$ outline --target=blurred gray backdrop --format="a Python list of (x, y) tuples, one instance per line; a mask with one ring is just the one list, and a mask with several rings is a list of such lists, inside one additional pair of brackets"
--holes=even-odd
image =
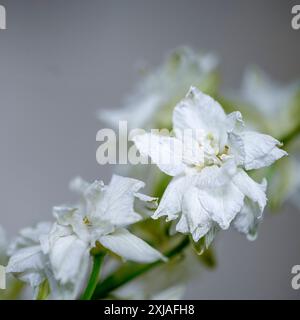
[[(101, 125), (95, 116), (97, 109), (120, 106), (123, 98), (130, 91), (138, 80), (137, 63), (146, 61), (150, 66), (156, 66), (169, 50), (184, 44), (197, 49), (211, 50), (220, 53), (224, 87), (238, 87), (244, 67), (255, 62), (280, 81), (288, 81), (300, 76), (300, 31), (292, 30), (290, 22), (293, 1), (281, 0), (248, 1), (234, 0), (163, 1), (153, 0), (104, 1), (44, 0), (0, 0), (7, 10), (7, 30), (0, 32), (0, 133), (1, 145), (0, 168), (0, 197), (1, 205), (0, 222), (12, 236), (21, 228), (41, 220), (51, 219), (51, 206), (74, 200), (68, 189), (68, 180), (79, 174), (89, 180), (101, 178), (108, 182), (112, 168), (97, 165), (95, 155), (97, 146), (95, 136)], [(291, 266), (300, 263), (300, 214), (295, 208), (286, 207), (283, 212), (274, 216), (267, 215), (260, 230), (258, 241), (251, 243), (234, 231), (221, 233), (216, 242), (219, 267), (213, 272), (203, 271), (188, 288), (186, 298), (247, 299), (300, 298), (300, 292), (291, 288)]]

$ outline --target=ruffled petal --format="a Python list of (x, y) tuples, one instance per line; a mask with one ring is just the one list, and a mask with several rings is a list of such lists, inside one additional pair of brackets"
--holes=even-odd
[(39, 245), (19, 249), (17, 252), (10, 257), (6, 270), (6, 272), (14, 274), (15, 276), (19, 278), (23, 281), (27, 282), (33, 287), (38, 286), (45, 278), (44, 269), (46, 258), (41, 249)]
[(221, 187), (228, 183), (231, 179), (234, 174), (236, 173), (237, 169), (236, 165), (233, 159), (229, 159), (220, 167), (215, 165), (206, 167), (202, 169), (199, 173), (194, 176), (194, 181), (195, 179), (196, 184), (200, 189), (207, 188), (214, 188)]
[(183, 172), (186, 166), (184, 163), (183, 154), (184, 156), (184, 147), (182, 141), (176, 138), (167, 136), (162, 136), (155, 134), (146, 133), (146, 134), (139, 135), (134, 137), (133, 140), (136, 146), (140, 153), (144, 156), (149, 156), (153, 162), (159, 167), (161, 171), (171, 176), (176, 176)]
[(258, 183), (251, 179), (246, 172), (240, 169), (238, 173), (234, 176), (233, 181), (233, 182), (245, 196), (252, 200), (252, 201), (257, 203), (260, 209), (260, 211), (261, 215), (265, 207), (267, 201), (266, 192), (267, 181), (264, 179), (261, 184)]
[(73, 219), (74, 213), (75, 213), (77, 209), (76, 208), (61, 206), (60, 206), (53, 207), (53, 211), (52, 209), (53, 215), (54, 217), (59, 224), (64, 225), (66, 226), (71, 224)]
[(194, 87), (191, 87), (185, 99), (178, 103), (173, 112), (173, 129), (183, 131), (187, 129), (194, 129), (198, 136), (210, 134), (219, 142), (221, 147), (225, 144), (226, 136), (226, 115), (219, 103), (209, 96), (203, 93)]
[(238, 110), (227, 115), (226, 124), (227, 132), (233, 132), (240, 131), (244, 126), (242, 115)]
[(251, 131), (245, 131), (240, 134), (244, 144), (245, 153), (245, 157), (244, 166), (246, 170), (258, 169), (263, 167), (270, 166), (274, 162), (282, 157), (287, 155), (287, 152), (277, 147), (281, 145), (279, 141), (272, 137), (268, 135), (255, 132)]
[(194, 180), (192, 176), (191, 177), (187, 176), (180, 176), (173, 178), (167, 187), (164, 193), (157, 209), (151, 218), (156, 219), (162, 216), (167, 216), (169, 220), (175, 220), (178, 216), (178, 215), (182, 210), (182, 202), (183, 196), (189, 186), (191, 186), (192, 181)]
[(117, 226), (123, 227), (134, 223), (142, 219), (140, 215), (134, 211), (134, 203), (137, 193), (140, 189), (144, 187), (144, 182), (135, 179), (119, 176), (114, 174), (109, 185), (105, 190), (105, 193), (99, 205), (98, 211), (96, 216), (101, 219), (105, 221), (109, 221), (112, 225)]
[(255, 203), (249, 199), (247, 198), (246, 197), (244, 205), (241, 211), (236, 217), (234, 221), (234, 225), (237, 230), (242, 233), (246, 234), (248, 240), (255, 240), (257, 236), (257, 230), (259, 223), (261, 219), (261, 211), (257, 203)]
[(236, 215), (241, 209), (243, 205), (244, 194), (231, 182), (221, 187), (206, 189), (199, 190), (199, 196), (200, 202), (203, 207), (209, 214), (212, 220), (218, 223), (222, 229), (228, 229), (232, 220), (234, 219)]
[(200, 201), (199, 196), (199, 190), (195, 187), (190, 187), (186, 192), (183, 198), (182, 209), (182, 215), (176, 227), (177, 231), (185, 234), (189, 233), (192, 234), (193, 240), (197, 242), (209, 231), (212, 226), (212, 220), (207, 212), (203, 207)]
[(241, 136), (235, 133), (232, 132), (228, 134), (228, 139), (229, 153), (234, 156), (235, 161), (236, 165), (242, 166), (245, 162), (246, 154), (244, 143), (244, 142)]
[(16, 237), (10, 244), (7, 250), (8, 255), (10, 256), (16, 253), (20, 249), (38, 245), (40, 244), (40, 238), (41, 236), (49, 233), (51, 229), (52, 225), (52, 223), (48, 222), (40, 222), (34, 227), (28, 227), (23, 229), (19, 232), (19, 236)]
[(74, 235), (59, 236), (57, 237), (54, 230), (50, 237), (51, 247), (50, 245), (49, 256), (50, 260), (53, 270), (55, 278), (63, 284), (72, 283), (77, 283), (81, 268), (81, 264), (86, 260), (89, 261), (89, 255), (88, 244), (80, 239)]
[(103, 191), (105, 188), (103, 181), (97, 180), (90, 184), (79, 177), (77, 177), (70, 182), (70, 189), (78, 193), (81, 197), (77, 212), (83, 216), (93, 215), (97, 210), (97, 204), (100, 202), (103, 195)]

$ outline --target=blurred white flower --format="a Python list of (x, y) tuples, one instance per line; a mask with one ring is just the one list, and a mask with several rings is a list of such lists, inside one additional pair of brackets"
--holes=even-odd
[(1, 225), (0, 226), (0, 265), (4, 265), (6, 264), (7, 254), (7, 240), (5, 231)]
[(41, 237), (50, 231), (52, 224), (49, 222), (42, 222), (33, 228), (26, 228), (21, 230), (19, 236), (8, 246), (8, 254), (10, 257), (6, 271), (12, 274), (22, 281), (27, 283), (34, 288), (34, 298), (38, 297), (40, 285), (42, 285), (47, 280), (52, 292), (58, 299), (63, 297), (63, 295), (70, 291), (66, 290), (59, 290), (59, 285), (54, 278), (49, 263), (48, 256), (43, 253), (40, 242)]
[(37, 288), (46, 278), (45, 271), (44, 271), (47, 261), (47, 257), (43, 253), (41, 249), (40, 242), (40, 236), (49, 232), (52, 224), (47, 222), (43, 222), (38, 224), (35, 228), (26, 228), (21, 230), (19, 235), (10, 245), (8, 249), (8, 254), (10, 257), (9, 262), (7, 268), (7, 272), (12, 273), (18, 278), (23, 281), (29, 283), (32, 287)]
[(240, 91), (234, 94), (232, 97), (239, 101), (241, 105), (248, 105), (244, 113), (249, 114), (249, 118), (250, 124), (258, 129), (267, 131), (270, 134), (276, 136), (282, 136), (289, 132), (294, 126), (299, 125), (298, 114), (300, 108), (300, 104), (295, 103), (296, 96), (300, 93), (300, 82), (298, 81), (287, 85), (283, 85), (273, 80), (262, 70), (257, 67), (247, 68), (244, 74)]
[[(4, 290), (0, 290), (0, 300), (9, 300), (13, 299), (21, 293), (21, 289), (18, 285), (18, 281), (11, 275), (10, 274), (6, 274), (6, 289)], [(7, 266), (8, 260), (9, 260), (8, 253), (8, 246), (9, 244), (7, 234), (3, 227), (0, 224), (0, 265), (3, 266)], [(6, 271), (7, 273), (7, 269), (6, 267)]]
[(166, 62), (156, 70), (148, 75), (139, 85), (136, 89), (134, 94), (127, 100), (124, 107), (119, 110), (103, 110), (99, 111), (99, 118), (116, 128), (120, 120), (127, 120), (130, 128), (141, 128), (145, 129), (167, 127), (171, 126), (171, 117), (172, 107), (181, 99), (182, 99), (192, 83), (203, 91), (211, 93), (215, 90), (216, 84), (215, 73), (218, 63), (218, 58), (213, 53), (202, 54), (195, 52), (187, 47), (183, 47), (176, 50), (168, 57)]
[[(34, 299), (39, 299), (41, 294), (43, 298), (62, 300), (63, 299), (74, 299), (78, 297), (81, 289), (82, 283), (78, 282), (68, 282), (63, 284), (54, 277), (48, 254), (45, 254), (42, 249), (41, 243), (41, 239), (49, 234), (53, 224), (49, 222), (40, 222), (33, 228), (25, 228), (21, 230), (19, 236), (9, 245), (8, 250), (9, 260), (6, 272), (12, 274), (17, 278), (22, 281), (29, 284), (34, 289)], [(41, 291), (45, 291), (42, 294)]]
[(261, 219), (263, 210), (266, 204), (266, 180), (259, 184), (252, 180), (245, 171), (268, 166), (287, 153), (279, 148), (280, 142), (270, 136), (252, 131), (245, 130), (241, 114), (235, 111), (227, 116), (221, 106), (209, 96), (192, 87), (185, 98), (175, 108), (173, 114), (173, 122), (174, 136), (162, 136), (149, 133), (134, 137), (134, 141), (141, 154), (148, 156), (156, 163), (160, 170), (173, 177), (165, 192), (153, 217), (157, 218), (166, 215), (168, 220), (178, 220), (176, 231), (184, 233), (191, 233), (195, 242), (206, 235), (207, 246), (212, 240), (216, 231), (220, 228), (227, 229), (233, 220), (236, 228), (247, 235), (249, 239), (255, 237), (258, 219)]
[(144, 263), (149, 263), (160, 259), (165, 260), (161, 253), (160, 253), (142, 240), (129, 232), (126, 228), (142, 218), (139, 214), (134, 211), (134, 205), (135, 199), (139, 199), (143, 201), (153, 201), (153, 198), (143, 195), (138, 192), (144, 186), (143, 182), (137, 180), (114, 175), (109, 185), (105, 187), (102, 182), (98, 181), (90, 184), (79, 178), (75, 179), (71, 184), (71, 188), (79, 193), (81, 197), (81, 203), (75, 207), (54, 207), (54, 214), (56, 221), (49, 234), (42, 239), (42, 246), (45, 254), (48, 254), (54, 274), (55, 278), (63, 284), (72, 283), (81, 284), (89, 271), (90, 250), (97, 245), (105, 248), (116, 254), (126, 260)]

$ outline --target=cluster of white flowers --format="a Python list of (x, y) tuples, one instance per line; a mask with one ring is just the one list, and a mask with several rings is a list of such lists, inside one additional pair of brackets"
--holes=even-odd
[[(101, 181), (89, 183), (77, 177), (70, 184), (70, 189), (78, 194), (80, 200), (74, 205), (53, 207), (54, 221), (38, 223), (35, 227), (22, 229), (18, 236), (8, 245), (0, 225), (0, 263), (7, 264), (6, 271), (34, 288), (34, 298), (65, 299), (78, 299), (86, 287), (91, 269), (92, 257), (107, 253), (118, 260), (148, 264), (162, 261), (155, 283), (151, 283), (155, 270), (114, 291), (116, 298), (135, 298), (168, 299), (181, 297), (184, 290), (183, 279), (187, 277), (189, 266), (181, 263), (170, 264), (169, 260), (152, 246), (160, 246), (159, 239), (150, 245), (143, 240), (145, 233), (141, 232), (135, 233), (136, 224), (141, 221), (150, 222), (148, 206), (154, 211), (151, 223), (163, 216), (172, 223), (169, 229), (180, 238), (208, 248), (218, 231), (227, 229), (232, 226), (252, 240), (256, 238), (258, 225), (262, 219), (267, 200), (266, 192), (267, 182), (265, 178), (259, 183), (252, 179), (251, 174), (257, 169), (267, 167), (288, 153), (280, 148), (281, 142), (269, 135), (246, 129), (241, 113), (237, 111), (226, 114), (222, 106), (205, 92), (213, 91), (215, 84), (212, 78), (219, 62), (213, 54), (201, 55), (183, 47), (173, 53), (167, 62), (142, 83), (123, 111), (109, 111), (100, 113), (102, 118), (114, 125), (119, 119), (125, 120), (135, 114), (131, 127), (155, 128), (174, 127), (170, 135), (154, 133), (136, 135), (133, 140), (141, 155), (149, 156), (162, 173), (172, 177), (157, 206), (158, 199), (139, 193), (146, 183), (136, 179), (115, 175), (107, 186)], [(261, 113), (266, 113), (271, 117), (270, 110), (279, 110), (281, 105), (295, 95), (295, 86), (289, 86), (273, 96), (274, 88), (264, 77), (262, 87), (255, 74), (247, 74), (239, 98), (247, 103), (257, 106)], [(173, 277), (167, 276), (171, 269), (177, 270)], [(114, 264), (116, 260), (110, 259), (105, 265)], [(182, 99), (187, 90), (187, 96)], [(164, 243), (159, 248), (165, 248)]]
[[(206, 246), (210, 244), (217, 230), (228, 229), (232, 222), (238, 230), (244, 233), (251, 239), (255, 237), (257, 225), (266, 204), (266, 180), (259, 184), (250, 178), (246, 171), (268, 166), (287, 153), (279, 148), (280, 142), (270, 136), (245, 130), (240, 112), (236, 112), (226, 115), (222, 108), (215, 100), (192, 87), (186, 97), (175, 107), (173, 115), (174, 136), (162, 136), (149, 133), (136, 136), (134, 142), (142, 154), (149, 155), (162, 171), (173, 177), (164, 194), (157, 209), (152, 217), (156, 219), (163, 216), (176, 221), (176, 230), (181, 233), (191, 234), (195, 243), (205, 236)], [(149, 263), (159, 260), (166, 260), (163, 255), (127, 230), (129, 226), (141, 220), (142, 216), (133, 209), (135, 201), (154, 202), (154, 198), (138, 193), (144, 186), (144, 182), (115, 175), (107, 187), (100, 180), (90, 184), (77, 177), (71, 184), (71, 189), (77, 192), (80, 198), (79, 204), (71, 207), (67, 206), (54, 207), (53, 212), (55, 223), (39, 223), (36, 227), (22, 230), (19, 237), (10, 245), (8, 252), (10, 257), (7, 270), (35, 288), (35, 296), (39, 294), (40, 286), (47, 280), (53, 298), (76, 298), (82, 290), (90, 270), (90, 249), (95, 248), (109, 251), (127, 260), (143, 263)], [(183, 132), (187, 129), (192, 130), (189, 141), (192, 141), (193, 152), (189, 152), (192, 148), (184, 148)], [(166, 163), (160, 160), (171, 154), (174, 162)]]

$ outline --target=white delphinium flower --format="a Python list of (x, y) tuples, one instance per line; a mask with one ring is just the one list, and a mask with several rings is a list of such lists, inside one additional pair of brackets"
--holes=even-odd
[[(42, 222), (37, 224), (37, 226), (33, 228), (25, 228), (21, 230), (18, 237), (9, 245), (8, 250), (9, 261), (7, 268), (7, 272), (12, 274), (20, 280), (29, 284), (34, 290), (34, 298), (38, 297), (40, 285), (41, 285), (47, 280), (49, 285), (51, 285), (52, 292), (59, 286), (56, 284), (49, 264), (48, 256), (44, 254), (41, 247), (40, 238), (50, 232), (52, 224), (49, 222)], [(59, 291), (54, 291), (57, 296)]]
[(102, 247), (127, 260), (143, 263), (150, 263), (160, 259), (165, 260), (161, 253), (160, 253), (145, 242), (128, 231), (126, 228), (132, 224), (142, 219), (140, 215), (134, 211), (134, 205), (135, 199), (139, 199), (143, 201), (153, 201), (154, 199), (137, 192), (144, 187), (144, 183), (137, 180), (114, 175), (109, 185), (105, 186), (102, 182), (98, 181), (90, 184), (79, 178), (75, 179), (71, 184), (71, 188), (76, 191), (81, 195), (81, 201), (77, 207), (54, 207), (54, 214), (56, 221), (48, 236), (43, 238), (42, 242), (44, 253), (48, 254), (54, 274), (55, 278), (63, 284), (72, 283), (76, 283), (80, 285), (85, 278), (89, 270), (90, 250), (96, 246)]
[[(30, 285), (34, 291), (33, 295), (34, 299), (46, 298), (51, 299), (75, 299), (79, 294), (82, 287), (82, 283), (76, 281), (72, 282), (63, 283), (57, 280), (54, 276), (50, 262), (49, 255), (44, 252), (41, 245), (41, 240), (47, 237), (53, 226), (53, 223), (47, 222), (40, 222), (34, 228), (29, 227), (22, 229), (17, 237), (12, 241), (8, 247), (7, 253), (10, 258), (6, 269), (7, 273), (14, 275), (18, 279)], [(89, 262), (83, 260), (82, 263), (84, 267)], [(82, 274), (83, 278), (87, 274)], [(78, 281), (82, 278), (78, 277)]]
[(287, 153), (279, 148), (280, 142), (270, 136), (245, 129), (240, 112), (233, 112), (227, 116), (219, 104), (209, 96), (192, 87), (185, 98), (175, 108), (173, 114), (173, 124), (174, 136), (163, 136), (150, 133), (137, 136), (133, 139), (140, 153), (149, 157), (156, 163), (160, 170), (173, 177), (165, 192), (153, 217), (155, 219), (166, 215), (168, 220), (177, 220), (176, 231), (183, 233), (191, 233), (195, 243), (205, 236), (206, 245), (210, 244), (218, 228), (227, 229), (233, 221), (236, 228), (251, 238), (255, 237), (257, 224), (262, 215), (266, 202), (266, 180), (259, 184), (250, 178), (245, 170), (250, 170), (268, 166)]
[(194, 51), (187, 47), (182, 47), (174, 51), (161, 66), (147, 76), (137, 87), (134, 94), (127, 100), (125, 106), (119, 110), (103, 110), (99, 111), (99, 118), (104, 121), (113, 126), (117, 126), (120, 120), (127, 120), (129, 124), (130, 128), (141, 128), (148, 129), (152, 128), (169, 127), (171, 124), (171, 116), (172, 108), (185, 94), (189, 88), (192, 82), (203, 91), (212, 93), (215, 89), (216, 85), (215, 73), (218, 63), (217, 57), (213, 53), (202, 54)]

